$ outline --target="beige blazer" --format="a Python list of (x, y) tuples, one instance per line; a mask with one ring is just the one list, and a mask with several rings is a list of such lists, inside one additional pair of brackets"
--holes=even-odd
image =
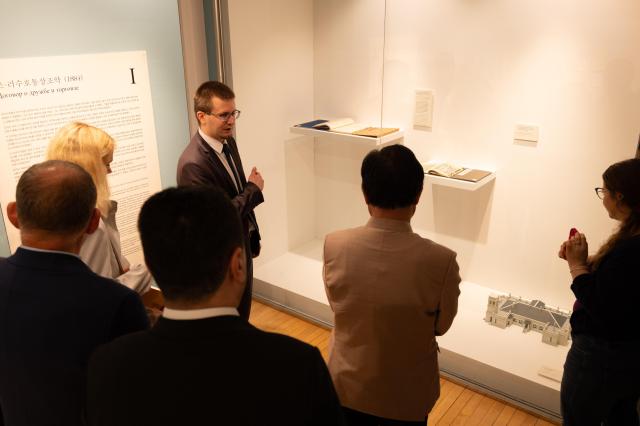
[(422, 421), (439, 396), (439, 380), (436, 336), (444, 334), (449, 328), (457, 312), (460, 277), (455, 252), (413, 233), (409, 222), (371, 218), (366, 226), (332, 233), (325, 238), (323, 274), (327, 295), (335, 316), (335, 325), (329, 359), (329, 369), (342, 405), (352, 409), (386, 418), (408, 421)]
[(147, 292), (151, 285), (152, 277), (145, 265), (139, 264), (130, 265), (122, 253), (120, 235), (116, 224), (117, 202), (111, 200), (111, 205), (108, 215), (100, 218), (99, 225), (95, 232), (86, 236), (79, 253), (80, 258), (87, 264), (92, 271), (99, 275), (113, 279), (130, 288), (140, 294)]

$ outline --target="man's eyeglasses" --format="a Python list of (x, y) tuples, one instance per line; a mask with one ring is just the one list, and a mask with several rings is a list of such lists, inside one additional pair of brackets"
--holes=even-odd
[(213, 116), (224, 122), (227, 122), (232, 116), (234, 119), (238, 119), (241, 113), (241, 111), (236, 109), (230, 112), (220, 113), (222, 114), (216, 114), (209, 112), (205, 112), (205, 114)]
[(597, 196), (602, 200), (604, 197), (604, 193), (608, 191), (606, 188), (598, 187), (594, 188), (595, 191)]

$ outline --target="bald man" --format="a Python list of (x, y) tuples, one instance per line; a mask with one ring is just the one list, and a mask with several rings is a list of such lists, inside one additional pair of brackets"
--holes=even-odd
[(71, 425), (84, 425), (83, 411), (87, 364), (89, 356), (97, 346), (124, 334), (149, 328), (148, 320), (139, 296), (121, 284), (93, 273), (78, 256), (85, 235), (94, 232), (98, 224), (99, 213), (96, 207), (96, 189), (89, 174), (77, 165), (61, 161), (48, 161), (30, 167), (19, 180), (16, 191), (16, 202), (7, 204), (7, 215), (12, 224), (20, 229), (22, 244), (12, 256), (0, 260), (0, 409), (6, 426)]

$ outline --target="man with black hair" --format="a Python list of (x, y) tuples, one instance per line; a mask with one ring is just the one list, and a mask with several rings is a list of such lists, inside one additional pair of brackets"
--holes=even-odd
[(91, 361), (89, 369), (87, 413), (90, 425), (194, 425), (209, 424), (232, 425), (340, 425), (345, 421), (326, 366), (317, 348), (286, 336), (259, 330), (240, 317), (236, 308), (244, 290), (246, 269), (242, 226), (234, 207), (224, 193), (212, 187), (182, 187), (167, 189), (151, 197), (142, 207), (138, 223), (146, 262), (165, 298), (165, 309), (162, 316), (150, 331), (129, 335), (97, 350)]
[(449, 329), (456, 314), (460, 280), (455, 252), (413, 232), (410, 223), (423, 190), (424, 172), (411, 150), (401, 145), (393, 145), (369, 153), (363, 161), (361, 169), (363, 195), (371, 217), (365, 226), (327, 234), (324, 247), (324, 279), (327, 296), (336, 317), (329, 360), (329, 368), (348, 423), (352, 425), (425, 425), (427, 416), (439, 395), (439, 380), (436, 336), (442, 335)]
[(219, 81), (207, 81), (200, 85), (194, 97), (194, 111), (198, 124), (198, 129), (180, 157), (177, 168), (177, 182), (179, 186), (197, 186), (208, 185), (217, 187), (229, 196), (240, 217), (243, 231), (244, 251), (246, 258), (246, 283), (243, 296), (239, 302), (238, 309), (241, 316), (248, 320), (250, 315), (253, 277), (253, 258), (260, 254), (260, 234), (254, 209), (264, 201), (263, 193), (264, 179), (255, 166), (246, 179), (236, 140), (233, 136), (236, 121), (240, 116), (240, 111), (236, 109), (235, 95), (231, 88)]
[(94, 232), (98, 225), (100, 214), (96, 207), (96, 189), (90, 175), (78, 165), (62, 161), (49, 161), (31, 166), (21, 177), (16, 187), (16, 201), (7, 205), (8, 218), (20, 231), (22, 245), (8, 259), (0, 259), (0, 412), (6, 426), (84, 425), (83, 412), (87, 363), (90, 355), (97, 346), (124, 334), (148, 328), (148, 319), (139, 296), (123, 285), (93, 273), (78, 256), (85, 235)]

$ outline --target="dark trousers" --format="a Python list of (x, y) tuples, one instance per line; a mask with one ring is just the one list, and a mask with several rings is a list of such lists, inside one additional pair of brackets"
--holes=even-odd
[(240, 303), (238, 307), (238, 311), (241, 318), (248, 320), (250, 315), (252, 298), (253, 269), (252, 254), (248, 244), (245, 244), (245, 253), (247, 254), (246, 259), (246, 267), (247, 273), (246, 284)]
[(575, 335), (565, 363), (561, 387), (561, 406), (564, 425), (571, 426), (608, 425), (635, 426), (639, 425), (637, 406), (640, 395), (640, 343), (610, 342), (587, 335)]
[(426, 415), (424, 421), (403, 421), (383, 418), (357, 411), (343, 406), (343, 412), (348, 426), (425, 426), (427, 423), (427, 417)]

